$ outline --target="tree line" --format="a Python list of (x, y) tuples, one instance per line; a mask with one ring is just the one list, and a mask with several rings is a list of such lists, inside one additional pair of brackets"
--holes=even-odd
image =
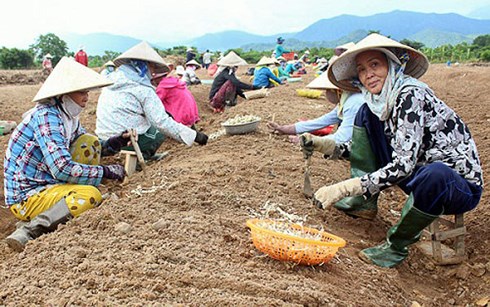
[[(53, 33), (49, 33), (44, 35), (40, 35), (32, 45), (26, 50), (15, 48), (10, 48), (2, 47), (0, 50), (0, 69), (33, 69), (40, 68), (44, 56), (48, 53), (53, 56), (52, 61), (55, 66), (63, 56), (74, 56), (74, 52), (69, 52), (66, 42), (61, 39)], [(455, 45), (444, 45), (434, 48), (430, 48), (419, 42), (406, 39), (399, 41), (402, 43), (422, 51), (432, 63), (444, 63), (448, 61), (464, 63), (465, 62), (490, 62), (490, 34), (477, 36), (471, 45), (465, 42)], [(249, 63), (257, 63), (263, 55), (270, 56), (273, 50), (267, 51), (245, 50), (238, 48), (227, 50), (225, 54), (231, 50), (237, 53)], [(112, 51), (105, 51), (104, 55), (89, 56), (89, 67), (101, 67), (104, 63), (117, 57), (121, 53)], [(168, 49), (156, 49), (163, 57), (170, 56), (185, 57), (187, 46), (176, 46)], [(309, 49), (312, 56), (322, 57), (329, 59), (333, 54), (333, 49), (329, 48), (314, 47)], [(307, 49), (294, 51), (299, 55), (303, 54)]]

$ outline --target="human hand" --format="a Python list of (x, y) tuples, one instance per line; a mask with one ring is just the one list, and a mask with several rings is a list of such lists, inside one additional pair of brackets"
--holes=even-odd
[(116, 164), (112, 164), (114, 165), (104, 165), (102, 166), (103, 170), (103, 178), (119, 180), (123, 180), (126, 173), (124, 167), (120, 165)]
[[(115, 152), (119, 152), (120, 151), (122, 147), (131, 145), (130, 136), (131, 131), (126, 130), (120, 134), (115, 136), (110, 137), (106, 142), (107, 147), (111, 148), (109, 149)], [(137, 139), (137, 133), (135, 133), (136, 135), (136, 141)]]
[(362, 190), (360, 178), (356, 177), (356, 178), (349, 179), (329, 186), (325, 186), (321, 188), (314, 194), (313, 201), (316, 206), (321, 209), (325, 209), (329, 207), (333, 204), (337, 202), (346, 197), (361, 195), (362, 194)]
[(315, 136), (309, 133), (303, 133), (300, 137), (300, 144), (305, 160), (312, 155), (315, 150), (324, 154), (324, 155), (331, 156), (335, 150), (336, 144), (333, 139), (327, 137), (323, 137)]
[(206, 145), (208, 140), (208, 136), (205, 134), (198, 131), (196, 131), (196, 136), (194, 141), (200, 145)]

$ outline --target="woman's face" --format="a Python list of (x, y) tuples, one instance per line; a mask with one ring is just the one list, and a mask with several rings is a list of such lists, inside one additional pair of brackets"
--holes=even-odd
[(76, 92), (68, 93), (67, 95), (76, 103), (83, 108), (85, 108), (88, 102), (88, 92), (90, 91), (78, 91)]
[(388, 74), (388, 62), (385, 54), (380, 51), (375, 50), (371, 50), (360, 53), (356, 58), (356, 65), (359, 80), (368, 91), (373, 94), (379, 94), (382, 90), (385, 81)]

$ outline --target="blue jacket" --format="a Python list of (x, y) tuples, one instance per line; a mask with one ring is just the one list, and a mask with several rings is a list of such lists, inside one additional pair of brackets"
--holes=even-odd
[(272, 87), (272, 85), (269, 79), (271, 79), (275, 81), (281, 85), (282, 81), (274, 75), (268, 67), (261, 67), (258, 69), (256, 68), (254, 72), (254, 79), (253, 86), (256, 87)]

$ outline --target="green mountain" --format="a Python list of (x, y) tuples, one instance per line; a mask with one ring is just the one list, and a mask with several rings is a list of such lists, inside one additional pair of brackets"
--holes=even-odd
[(454, 33), (442, 31), (431, 29), (426, 29), (421, 31), (407, 37), (410, 40), (421, 42), (427, 47), (433, 48), (438, 46), (450, 44), (451, 45), (456, 45), (460, 43), (465, 42), (471, 44), (476, 36), (474, 35), (463, 35), (458, 33)]

